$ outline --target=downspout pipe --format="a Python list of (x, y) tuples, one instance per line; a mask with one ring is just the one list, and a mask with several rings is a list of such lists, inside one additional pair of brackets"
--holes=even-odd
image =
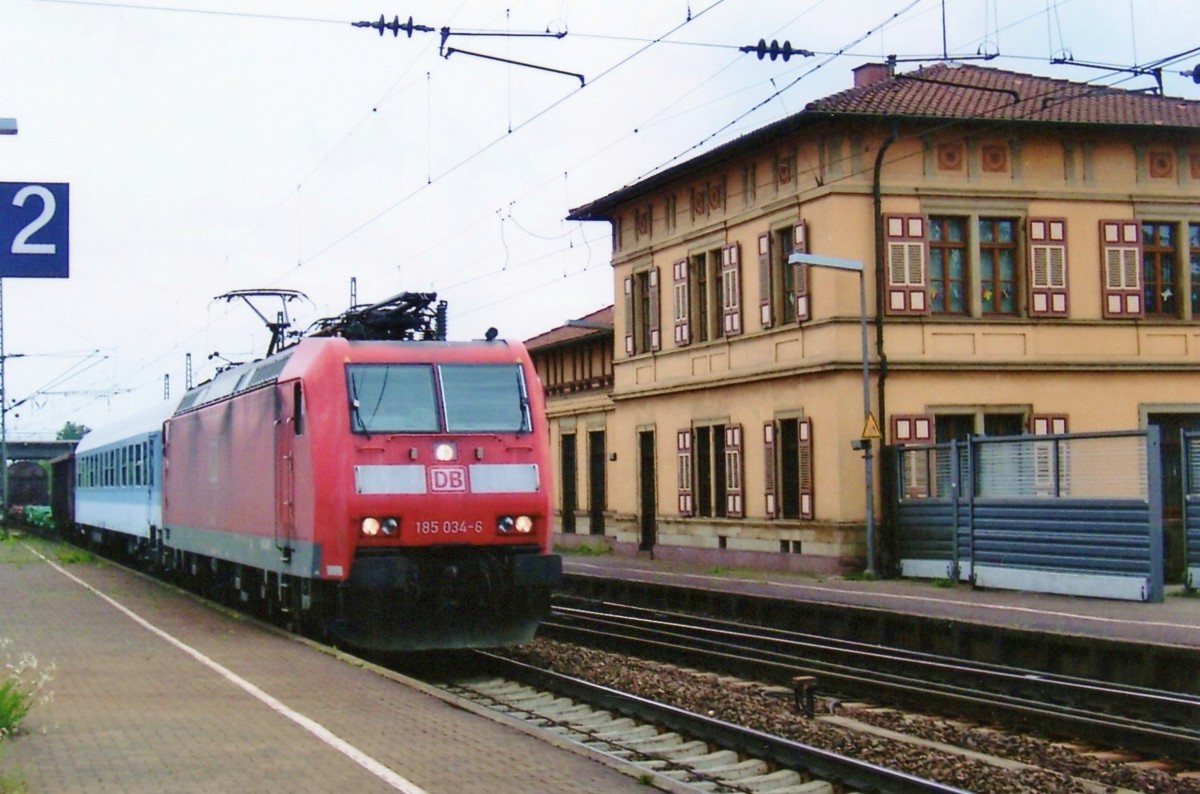
[[(886, 301), (886, 277), (887, 255), (881, 191), (881, 174), (885, 155), (891, 145), (898, 140), (898, 128), (893, 124), (890, 134), (884, 141), (877, 152), (873, 169), (872, 192), (875, 232), (875, 343), (878, 362), (877, 397), (880, 424), (885, 428), (887, 423), (886, 396), (886, 382), (888, 374), (888, 365), (884, 344), (884, 321)], [(883, 445), (881, 439), (879, 460), (881, 501), (882, 507), (881, 515), (886, 541), (881, 545), (885, 563), (879, 569), (893, 573), (893, 562), (896, 558), (895, 549), (894, 514), (894, 472), (890, 460), (883, 455)]]

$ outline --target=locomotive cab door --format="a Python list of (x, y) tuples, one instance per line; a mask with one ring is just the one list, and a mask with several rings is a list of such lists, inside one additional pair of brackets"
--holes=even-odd
[(302, 386), (298, 381), (292, 384), (277, 385), (276, 398), (277, 415), (275, 422), (275, 487), (276, 497), (275, 544), (285, 565), (290, 563), (294, 552), (295, 528), (295, 438), (302, 433)]

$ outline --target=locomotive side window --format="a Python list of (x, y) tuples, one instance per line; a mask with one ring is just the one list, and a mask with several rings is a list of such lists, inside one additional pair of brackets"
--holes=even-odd
[(351, 427), (356, 432), (438, 432), (440, 425), (432, 369), (429, 365), (359, 365), (347, 367), (350, 395)]
[(448, 432), (528, 432), (530, 428), (525, 392), (520, 368), (512, 365), (442, 365), (440, 371)]
[(293, 429), (296, 436), (303, 436), (303, 411), (302, 388), (300, 382), (296, 382), (293, 387)]

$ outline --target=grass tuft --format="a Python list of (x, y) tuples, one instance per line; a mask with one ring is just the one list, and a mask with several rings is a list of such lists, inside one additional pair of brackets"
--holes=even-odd
[(53, 662), (42, 668), (34, 655), (27, 652), (14, 657), (11, 639), (0, 637), (0, 652), (4, 662), (3, 677), (0, 681), (0, 741), (18, 732), (25, 718), (34, 705), (48, 703), (52, 695), (46, 688), (56, 671)]
[(601, 543), (594, 546), (583, 544), (573, 547), (555, 546), (555, 551), (560, 554), (565, 555), (592, 556), (606, 556), (612, 554), (612, 549), (606, 544)]

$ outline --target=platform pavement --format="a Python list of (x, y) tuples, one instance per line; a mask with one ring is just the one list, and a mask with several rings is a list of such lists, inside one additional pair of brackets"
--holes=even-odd
[(1006, 627), (1139, 643), (1154, 643), (1200, 649), (1200, 597), (1185, 595), (1182, 586), (1169, 586), (1163, 603), (1148, 603), (991, 589), (976, 589), (965, 583), (953, 585), (913, 579), (856, 579), (748, 569), (722, 569), (696, 563), (616, 555), (576, 555), (568, 553), (564, 556), (564, 571), (568, 574), (640, 580), (813, 602), (859, 606), (900, 613)]
[[(605, 765), (588, 756), (561, 751), (508, 723), (494, 721), (435, 697), (415, 686), (231, 615), (159, 583), (110, 565), (89, 562), (55, 565), (39, 560), (20, 537), (0, 544), (0, 638), (11, 639), (10, 654), (32, 653), (43, 667), (54, 663), (50, 702), (35, 704), (25, 721), (26, 733), (0, 741), (0, 784), (32, 792), (378, 792), (399, 790), (417, 793), (647, 791), (627, 767)], [(83, 581), (195, 652), (190, 654), (65, 574)], [(55, 558), (63, 548), (35, 541), (29, 544)]]

